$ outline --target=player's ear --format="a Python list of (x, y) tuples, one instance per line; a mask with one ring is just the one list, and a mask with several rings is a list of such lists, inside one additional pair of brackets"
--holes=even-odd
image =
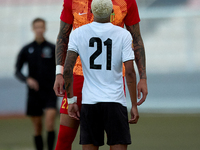
[(92, 9), (90, 9), (91, 14), (92, 13)]

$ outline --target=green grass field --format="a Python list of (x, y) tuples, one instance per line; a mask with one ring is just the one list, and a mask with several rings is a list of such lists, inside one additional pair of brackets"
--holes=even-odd
[[(132, 144), (128, 148), (128, 150), (200, 150), (200, 114), (148, 114), (140, 114), (140, 118), (137, 125), (130, 125), (131, 131), (132, 140)], [(32, 124), (28, 118), (15, 118), (11, 119), (0, 119), (0, 150), (34, 150), (32, 132), (33, 134)], [(80, 150), (81, 146), (78, 144), (79, 140), (79, 132), (73, 144), (73, 150)], [(100, 147), (100, 150), (107, 150), (110, 148), (106, 145), (107, 146)], [(57, 133), (59, 126), (59, 117), (56, 122)], [(44, 141), (46, 138), (46, 134), (44, 131)]]

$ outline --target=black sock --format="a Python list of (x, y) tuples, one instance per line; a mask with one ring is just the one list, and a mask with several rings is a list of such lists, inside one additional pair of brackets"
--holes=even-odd
[(37, 150), (43, 150), (43, 140), (41, 135), (37, 135), (39, 136), (34, 136), (34, 140), (35, 144)]
[(48, 132), (47, 136), (47, 140), (48, 150), (53, 150), (54, 146), (55, 136), (55, 131), (51, 131), (49, 132)]

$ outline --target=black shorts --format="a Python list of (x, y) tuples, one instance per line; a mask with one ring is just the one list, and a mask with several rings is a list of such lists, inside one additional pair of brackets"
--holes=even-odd
[(122, 144), (126, 145), (131, 144), (130, 130), (129, 127), (128, 119), (127, 108), (118, 103), (106, 102), (102, 103), (92, 104), (82, 104), (80, 120), (80, 144), (84, 145), (88, 144), (92, 144), (96, 146), (100, 146), (104, 145), (104, 131), (106, 132), (107, 136), (107, 144), (110, 145)]
[(26, 114), (29, 116), (42, 116), (43, 114), (43, 110), (47, 108), (57, 108), (57, 97), (54, 92), (52, 87), (52, 89), (41, 89), (38, 91), (37, 92), (32, 89), (28, 89), (28, 96), (27, 107)]

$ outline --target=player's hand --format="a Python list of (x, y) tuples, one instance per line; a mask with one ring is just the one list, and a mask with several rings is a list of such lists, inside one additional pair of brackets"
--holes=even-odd
[(78, 118), (80, 118), (80, 114), (78, 106), (76, 103), (72, 103), (74, 104), (68, 104), (68, 115), (73, 118), (77, 120), (81, 120)]
[(131, 119), (129, 121), (130, 124), (136, 124), (137, 123), (139, 118), (139, 113), (138, 112), (137, 105), (136, 107), (132, 107), (131, 110), (130, 114), (131, 112)]
[[(146, 99), (148, 92), (146, 79), (140, 79), (140, 81), (139, 81), (137, 86), (138, 94), (138, 99), (140, 99), (138, 103), (137, 104), (137, 105), (141, 105)], [(141, 96), (141, 92), (142, 94), (142, 99)]]
[(62, 74), (58, 74), (57, 76), (56, 74), (56, 77), (53, 89), (54, 89), (56, 96), (61, 97), (63, 97), (65, 93), (65, 90), (63, 88), (64, 82), (63, 75)]
[(37, 91), (39, 90), (39, 86), (38, 81), (37, 81), (33, 78), (32, 77), (28, 77), (26, 80), (27, 84), (28, 84), (29, 88), (34, 90)]

